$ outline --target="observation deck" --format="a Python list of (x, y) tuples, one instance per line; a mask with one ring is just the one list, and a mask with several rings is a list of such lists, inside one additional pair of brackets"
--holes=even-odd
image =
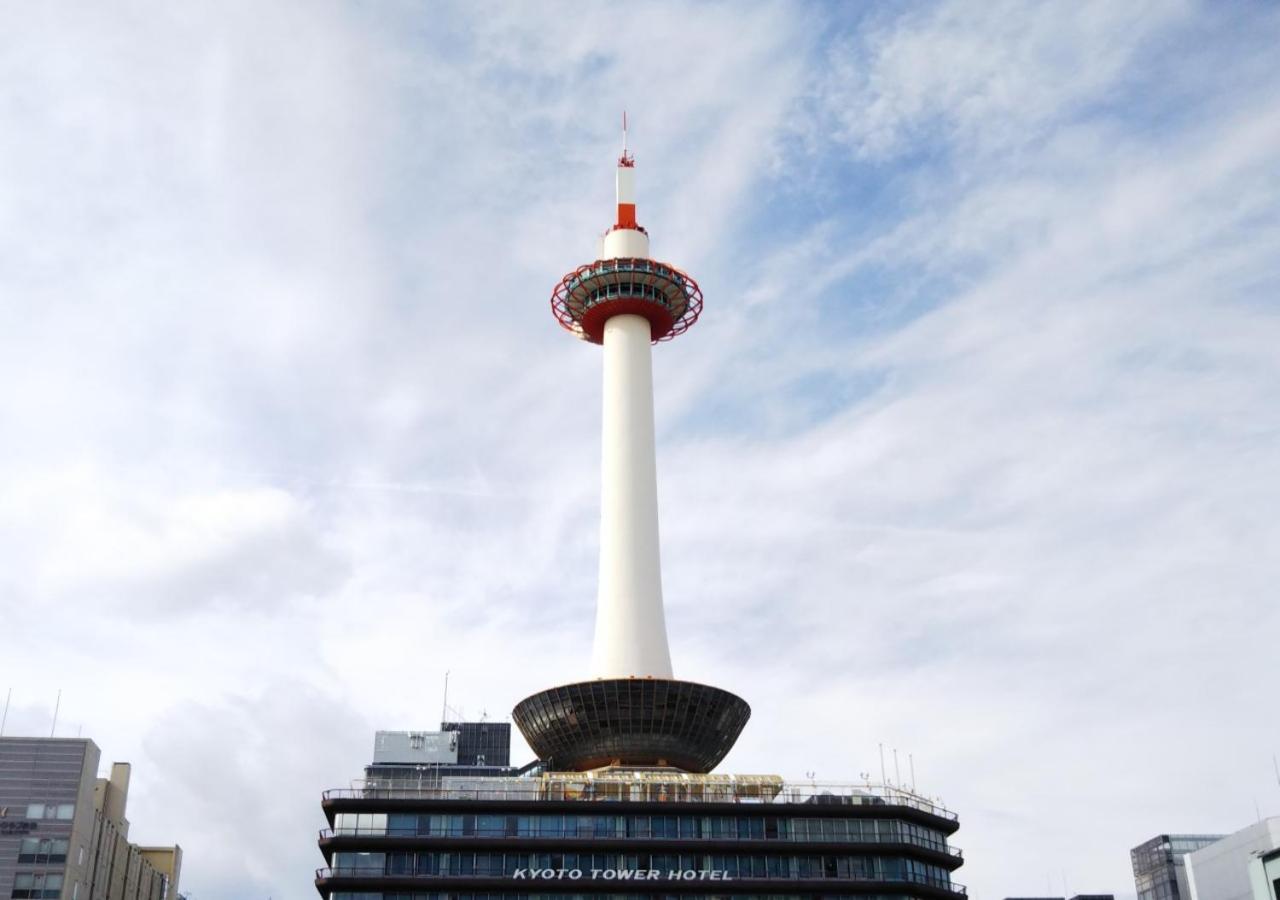
[(620, 258), (594, 261), (567, 274), (554, 289), (551, 298), (551, 307), (557, 319), (564, 328), (585, 341), (603, 344), (604, 323), (613, 316), (627, 314), (640, 315), (650, 322), (652, 342), (669, 340), (686, 331), (699, 318), (703, 305), (702, 292), (694, 279), (674, 266), (644, 258)]

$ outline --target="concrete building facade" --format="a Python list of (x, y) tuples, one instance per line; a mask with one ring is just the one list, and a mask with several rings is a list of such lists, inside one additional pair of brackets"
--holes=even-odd
[(1263, 855), (1280, 849), (1280, 817), (1273, 817), (1258, 822), (1191, 853), (1186, 856), (1187, 879), (1190, 889), (1190, 900), (1253, 900), (1255, 892), (1251, 877), (1251, 863)]
[(176, 900), (181, 864), (181, 847), (142, 847), (129, 843), (126, 808), (131, 769), (129, 763), (113, 763), (109, 777), (97, 777), (101, 754), (94, 742), (86, 739), (0, 737), (0, 900)]

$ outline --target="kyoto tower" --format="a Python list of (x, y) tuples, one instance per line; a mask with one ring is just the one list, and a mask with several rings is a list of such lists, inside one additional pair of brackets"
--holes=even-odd
[(702, 293), (694, 280), (676, 267), (650, 258), (648, 232), (636, 222), (635, 159), (627, 152), (624, 114), (623, 149), (616, 168), (616, 221), (603, 235), (598, 259), (567, 274), (552, 291), (551, 309), (562, 326), (583, 341), (603, 347), (603, 409), (600, 553), (592, 680), (555, 687), (530, 696), (516, 705), (512, 716), (534, 752), (554, 770), (584, 770), (607, 766), (663, 766), (699, 773), (708, 772), (728, 753), (751, 714), (747, 703), (727, 690), (674, 679), (668, 646), (662, 594), (657, 501), (652, 362), (652, 345), (686, 332), (702, 311)]

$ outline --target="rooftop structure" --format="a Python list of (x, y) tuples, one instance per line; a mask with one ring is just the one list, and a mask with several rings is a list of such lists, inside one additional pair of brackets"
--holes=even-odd
[(616, 219), (602, 237), (599, 259), (573, 270), (552, 290), (551, 307), (558, 321), (575, 336), (603, 347), (602, 479), (599, 578), (591, 680), (553, 687), (526, 698), (513, 710), (513, 718), (535, 753), (553, 768), (584, 770), (608, 765), (669, 766), (691, 772), (708, 772), (727, 755), (751, 715), (747, 702), (725, 690), (674, 678), (666, 632), (660, 566), (651, 345), (680, 335), (696, 322), (704, 302), (696, 281), (673, 265), (651, 259), (649, 233), (637, 223), (635, 159), (626, 151), (625, 126), (623, 151), (616, 168)]
[(365, 790), (431, 788), (439, 785), (444, 776), (495, 777), (512, 776), (520, 772), (509, 765), (511, 725), (505, 722), (444, 722), (440, 731), (378, 731), (375, 735), (373, 760), (365, 769)]

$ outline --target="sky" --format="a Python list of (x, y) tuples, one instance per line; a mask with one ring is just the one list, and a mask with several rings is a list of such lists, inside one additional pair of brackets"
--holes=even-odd
[(12, 691), (5, 733), (93, 737), (109, 760), (132, 761), (131, 838), (184, 847), (182, 889), (200, 900), (313, 898), (323, 789), (348, 786), (370, 759), (375, 729), (431, 729), (440, 721), (446, 671), (452, 715), (500, 720), (528, 693), (588, 676), (595, 592), (599, 479), (600, 351), (563, 333), (547, 308), (552, 286), (593, 254), (613, 215), (613, 170), (625, 107), (653, 253), (697, 277), (707, 301), (697, 326), (654, 352), (666, 620), (677, 677), (724, 686), (750, 701), (754, 716), (721, 770), (855, 783), (898, 750), (901, 778), (959, 813), (965, 864), (954, 876), (977, 899), (1100, 891), (1133, 897), (1128, 849), (1159, 832), (1231, 832), (1279, 811), (1276, 645), (1280, 606), (1280, 9), (1265, 2), (1085, 2), (498, 4), (380, 2), (0, 3), (0, 690)]

